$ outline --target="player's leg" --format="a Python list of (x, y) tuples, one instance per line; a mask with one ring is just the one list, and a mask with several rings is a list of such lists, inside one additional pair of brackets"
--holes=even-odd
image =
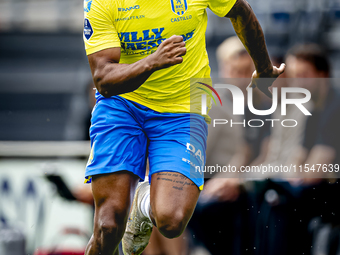
[(197, 170), (196, 166), (202, 167), (205, 163), (205, 153), (207, 133), (207, 125), (201, 115), (160, 113), (150, 110), (148, 114), (148, 118), (144, 125), (144, 129), (149, 139), (149, 148), (148, 146), (150, 169), (149, 175), (151, 178), (151, 192), (149, 183), (144, 182), (136, 192), (136, 196), (131, 215), (127, 225), (127, 230), (123, 238), (123, 249), (126, 254), (140, 254), (146, 247), (150, 237), (151, 231), (139, 226), (152, 226), (151, 221), (158, 228), (163, 235), (169, 238), (173, 238), (179, 236), (185, 228), (194, 210), (200, 191), (203, 187), (203, 173)]
[(196, 184), (182, 174), (174, 172), (160, 172), (152, 175), (150, 196), (151, 208), (151, 217), (161, 234), (168, 238), (174, 238), (180, 236), (183, 232), (194, 211), (200, 192), (200, 191)]
[(127, 171), (121, 171), (115, 173), (93, 176), (92, 181), (92, 188), (95, 204), (94, 232), (88, 245), (85, 254), (88, 255), (107, 255), (118, 254), (118, 246), (124, 233), (127, 219), (130, 208), (131, 200), (130, 198), (133, 193), (139, 179), (139, 177)]
[(194, 211), (200, 192), (203, 187), (203, 174), (200, 170), (205, 163), (205, 156), (207, 132), (207, 124), (202, 116), (195, 114), (163, 114), (163, 123), (161, 129), (156, 121), (153, 121), (156, 131), (154, 136), (150, 137), (149, 153), (150, 167), (150, 174), (152, 175), (150, 196), (151, 212), (151, 217), (159, 230), (165, 237), (170, 238), (178, 237), (184, 230)]
[(195, 183), (187, 177), (180, 173), (174, 172), (160, 172), (152, 175), (151, 185), (147, 182), (141, 183), (136, 192), (131, 213), (123, 239), (123, 250), (126, 255), (140, 255), (147, 245), (151, 234), (153, 223), (163, 235), (168, 238), (174, 238), (180, 236), (183, 232), (193, 213), (200, 192), (199, 187), (203, 187), (203, 178), (200, 180), (202, 184), (198, 185), (199, 182)]
[(140, 120), (142, 120), (140, 109), (129, 101), (117, 96), (97, 102), (96, 106), (92, 114), (92, 123), (90, 131), (91, 137), (91, 155), (86, 170), (85, 176), (88, 181), (92, 180), (92, 186), (95, 203), (95, 216), (94, 233), (88, 246), (86, 255), (111, 255), (118, 252), (117, 248), (124, 232), (131, 200), (130, 195), (131, 191), (135, 189), (136, 182), (140, 178), (144, 179), (145, 175), (147, 139), (141, 127)]
[(151, 235), (149, 243), (145, 250), (143, 251), (143, 255), (185, 255), (189, 254), (188, 245), (188, 234), (186, 230), (182, 235), (178, 237), (173, 239), (169, 239), (165, 237), (160, 233), (156, 227), (154, 227)]

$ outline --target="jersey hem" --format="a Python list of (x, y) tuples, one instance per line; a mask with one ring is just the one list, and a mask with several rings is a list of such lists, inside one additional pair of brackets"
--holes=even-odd
[[(186, 105), (181, 105), (181, 109), (179, 111), (177, 107), (177, 110), (173, 109), (171, 105), (164, 105), (162, 106), (154, 104), (150, 104), (150, 102), (148, 102), (137, 96), (127, 95), (131, 93), (126, 93), (128, 94), (124, 94), (118, 95), (123, 98), (134, 102), (140, 104), (153, 110), (162, 113), (176, 113), (180, 114), (193, 113), (201, 115), (205, 120), (207, 124), (211, 124), (211, 119), (209, 115), (203, 115), (199, 112), (191, 111), (190, 109), (190, 105), (184, 106)], [(208, 111), (209, 113), (210, 109), (209, 107)]]

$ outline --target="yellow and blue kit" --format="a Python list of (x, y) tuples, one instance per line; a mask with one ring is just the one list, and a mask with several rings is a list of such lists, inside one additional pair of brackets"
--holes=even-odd
[[(183, 58), (183, 63), (154, 72), (138, 89), (132, 92), (109, 98), (105, 98), (97, 92), (97, 104), (93, 112), (91, 135), (92, 152), (86, 172), (86, 177), (102, 173), (99, 168), (106, 169), (104, 173), (125, 170), (132, 171), (144, 179), (143, 173), (138, 172), (145, 170), (145, 160), (149, 154), (150, 172), (159, 171), (177, 171), (190, 178), (190, 169), (186, 172), (178, 171), (178, 166), (183, 163), (192, 169), (205, 163), (206, 125), (202, 116), (195, 116), (195, 125), (199, 119), (202, 123), (196, 125), (203, 128), (201, 134), (195, 140), (190, 135), (190, 120), (186, 126), (182, 123), (178, 126), (186, 129), (187, 136), (179, 136), (182, 140), (176, 139), (169, 133), (169, 141), (174, 143), (165, 143), (166, 147), (156, 149), (164, 152), (163, 160), (152, 158), (150, 147), (153, 142), (143, 129), (146, 124), (138, 119), (152, 121), (146, 117), (147, 112), (159, 113), (158, 119), (163, 114), (167, 115), (164, 121), (165, 125), (151, 125), (156, 129), (148, 132), (161, 134), (166, 141), (166, 132), (161, 132), (163, 127), (171, 130), (171, 125), (176, 128), (176, 122), (171, 118), (167, 118), (169, 114), (189, 120), (193, 118), (192, 112), (200, 113), (200, 109), (191, 109), (190, 102), (192, 95), (190, 91), (190, 78), (210, 78), (210, 70), (205, 41), (205, 35), (207, 24), (207, 8), (220, 17), (226, 16), (237, 0), (160, 0), (156, 1), (144, 0), (84, 0), (84, 39), (87, 56), (107, 48), (120, 47), (121, 51), (120, 63), (130, 64), (140, 60), (153, 53), (162, 42), (173, 35), (181, 35), (186, 43), (187, 53)], [(140, 128), (141, 134), (134, 136), (134, 132), (121, 141), (113, 127), (116, 114), (138, 114), (145, 114), (144, 118), (134, 117), (135, 125), (133, 130)], [(135, 154), (138, 159), (133, 157), (127, 160), (128, 155), (120, 155), (119, 149), (125, 148), (134, 139), (141, 140), (140, 135), (145, 135), (145, 141), (140, 142), (140, 147), (134, 146), (130, 153)], [(109, 103), (123, 105), (128, 112), (116, 113), (104, 112), (96, 108), (103, 107), (107, 109)], [(109, 144), (95, 132), (103, 132), (110, 137), (110, 143), (115, 143), (110, 148), (102, 148)], [(106, 165), (94, 160), (102, 154), (108, 157), (119, 157), (116, 161), (107, 158)], [(98, 119), (107, 125), (106, 129), (98, 129)], [(177, 152), (177, 161), (167, 155)], [(93, 115), (99, 112), (108, 116), (101, 118)], [(127, 122), (126, 126), (127, 134), (132, 124)], [(198, 182), (193, 180), (198, 186), (202, 186), (203, 179)], [(136, 166), (132, 161), (139, 162), (140, 166)], [(111, 107), (111, 111), (116, 111), (115, 107)], [(143, 151), (143, 153), (137, 153), (137, 149)], [(196, 155), (199, 150), (202, 155)], [(177, 149), (170, 150), (172, 146)], [(157, 153), (160, 158), (162, 153)], [(142, 169), (137, 171), (135, 167)], [(115, 145), (121, 144), (119, 148)]]

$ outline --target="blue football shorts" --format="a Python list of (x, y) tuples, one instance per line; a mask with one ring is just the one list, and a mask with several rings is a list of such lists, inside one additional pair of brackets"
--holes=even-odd
[(205, 164), (205, 158), (206, 144), (208, 128), (203, 116), (198, 114), (184, 113), (160, 113), (142, 105), (115, 95), (114, 97), (100, 99), (96, 104), (92, 112), (92, 124), (90, 129), (91, 145), (91, 152), (86, 169), (85, 176), (85, 183), (91, 183), (92, 176), (102, 174), (107, 174), (125, 170), (135, 174), (144, 180), (146, 172), (146, 166), (147, 158), (149, 158), (149, 181), (151, 181), (152, 175), (159, 172), (175, 172), (180, 173), (194, 182), (201, 191), (203, 189), (204, 179), (204, 175), (201, 170)]

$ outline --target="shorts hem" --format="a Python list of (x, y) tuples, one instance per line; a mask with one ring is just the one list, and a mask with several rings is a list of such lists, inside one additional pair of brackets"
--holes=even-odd
[(149, 181), (151, 184), (151, 179), (153, 174), (161, 172), (172, 172), (179, 173), (183, 175), (189, 179), (201, 190), (203, 189), (204, 181), (204, 177), (196, 178), (192, 177), (192, 175), (186, 171), (181, 171), (180, 169), (174, 170), (169, 170), (169, 168), (165, 166), (162, 166), (162, 169), (160, 169), (149, 172)]
[(100, 170), (90, 170), (86, 171), (85, 178), (85, 180), (90, 180), (85, 183), (91, 183), (91, 181), (92, 177), (97, 175), (114, 173), (118, 172), (125, 171), (129, 172), (137, 176), (141, 179), (144, 180), (145, 178), (145, 174), (141, 173), (146, 171), (142, 170), (129, 170), (134, 167), (129, 166), (131, 167), (118, 167), (120, 168), (110, 167), (100, 168)]

